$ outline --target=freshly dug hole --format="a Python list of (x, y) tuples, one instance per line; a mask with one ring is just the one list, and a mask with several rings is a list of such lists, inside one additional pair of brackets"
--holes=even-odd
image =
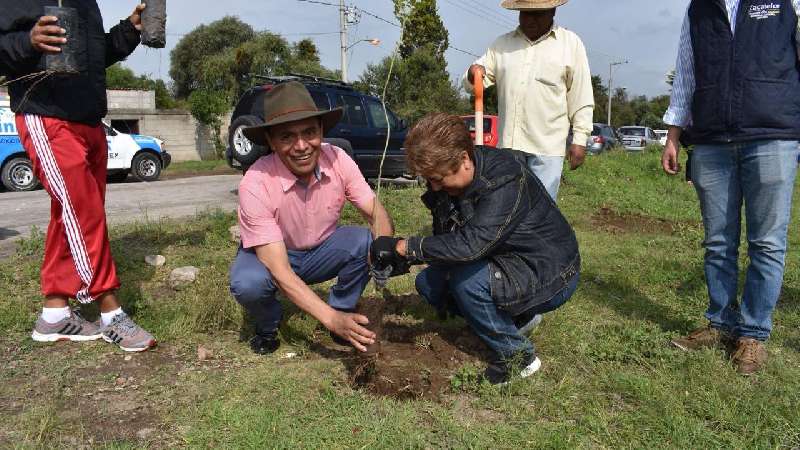
[[(419, 309), (420, 305), (425, 303), (418, 295), (403, 296), (382, 306), (384, 314), (380, 332), (381, 344), (378, 353), (370, 355), (358, 354), (345, 360), (350, 386), (376, 395), (402, 399), (427, 399), (436, 400), (451, 390), (450, 380), (456, 372), (467, 364), (478, 365), (488, 356), (488, 351), (482, 342), (474, 335), (466, 324), (453, 328), (453, 322), (448, 328), (435, 319), (421, 320), (402, 314), (412, 308)], [(366, 299), (361, 301), (368, 313), (379, 308), (380, 300)]]

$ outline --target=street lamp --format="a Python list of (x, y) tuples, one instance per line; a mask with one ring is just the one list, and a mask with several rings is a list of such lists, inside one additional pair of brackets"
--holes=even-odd
[(372, 38), (370, 39), (362, 39), (355, 42), (348, 46), (347, 46), (345, 50), (348, 51), (353, 47), (359, 43), (363, 42), (367, 42), (374, 46), (376, 46), (380, 45), (381, 41), (381, 40), (376, 38)]
[(347, 52), (353, 47), (358, 44), (362, 42), (367, 42), (374, 46), (380, 45), (381, 40), (376, 38), (366, 39), (362, 39), (355, 42), (350, 45), (346, 45), (346, 37), (343, 37), (342, 39), (341, 56), (341, 60), (342, 80), (344, 83), (348, 83), (347, 66)]
[(608, 103), (607, 116), (608, 125), (611, 126), (612, 115), (611, 111), (612, 107), (612, 98), (613, 94), (612, 91), (613, 83), (612, 85), (613, 73), (613, 68), (624, 64), (628, 64), (627, 60), (623, 61), (611, 62), (609, 65), (608, 93)]

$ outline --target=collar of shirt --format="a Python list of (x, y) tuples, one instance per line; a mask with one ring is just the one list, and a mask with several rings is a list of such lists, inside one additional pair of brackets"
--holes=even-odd
[(288, 169), (280, 158), (275, 155), (275, 161), (277, 170), (277, 174), (281, 184), (284, 193), (291, 189), (296, 184), (307, 189), (315, 183), (321, 181), (325, 172), (321, 166), (323, 164), (324, 154), (321, 150), (320, 152), (317, 166), (314, 171), (314, 178), (311, 183), (307, 185)]
[(519, 26), (516, 29), (516, 34), (520, 37), (526, 41), (531, 45), (535, 45), (541, 42), (550, 37), (557, 38), (556, 30), (558, 29), (558, 25), (554, 22), (549, 31), (546, 32), (541, 36), (534, 41), (530, 40), (521, 29)]

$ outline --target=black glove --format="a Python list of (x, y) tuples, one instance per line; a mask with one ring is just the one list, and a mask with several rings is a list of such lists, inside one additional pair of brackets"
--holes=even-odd
[(370, 248), (370, 255), (373, 272), (383, 272), (390, 268), (392, 269), (388, 273), (387, 278), (408, 273), (409, 269), (409, 264), (406, 258), (397, 253), (396, 248), (397, 243), (402, 239), (400, 238), (385, 236), (381, 236), (374, 240)]
[(396, 252), (396, 245), (402, 239), (388, 236), (380, 236), (374, 240), (370, 247), (370, 252), (371, 262), (374, 267), (380, 270), (392, 265), (396, 261), (403, 258)]

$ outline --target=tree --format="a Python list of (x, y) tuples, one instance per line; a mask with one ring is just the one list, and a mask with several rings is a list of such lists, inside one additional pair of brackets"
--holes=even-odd
[[(460, 95), (459, 91), (449, 78), (444, 53), (448, 46), (448, 34), (437, 12), (436, 0), (395, 0), (395, 13), (399, 21), (405, 25), (399, 48), (400, 57), (395, 61), (391, 79), (388, 84), (384, 101), (396, 112), (403, 117), (413, 122), (430, 112), (443, 111), (455, 114), (462, 114), (471, 111), (468, 99)], [(392, 61), (392, 57), (388, 57), (377, 64), (369, 65), (355, 84), (357, 89), (378, 96), (382, 95)]]
[(170, 74), (175, 82), (175, 93), (178, 98), (187, 99), (192, 114), (199, 122), (210, 126), (218, 148), (221, 147), (219, 132), (221, 118), (252, 83), (253, 75), (285, 75), (292, 72), (335, 78), (336, 74), (321, 65), (318, 50), (313, 42), (307, 38), (291, 45), (285, 38), (268, 31), (257, 32), (237, 18), (229, 16), (208, 25), (201, 25), (184, 37), (173, 50)]
[(591, 79), (594, 96), (594, 104), (595, 102), (593, 118), (594, 122), (601, 123), (605, 123), (608, 118), (608, 89), (599, 75), (593, 75)]
[[(665, 128), (662, 118), (669, 105), (670, 96), (666, 95), (657, 96), (649, 99), (645, 96), (637, 96), (630, 99), (626, 90), (622, 88), (617, 88), (612, 97), (612, 127), (619, 127), (629, 125), (639, 125), (659, 129)], [(594, 122), (604, 123), (607, 121), (608, 96), (607, 87), (600, 76), (594, 75), (592, 79), (595, 105), (594, 114)]]
[(306, 62), (319, 64), (320, 62), (319, 52), (314, 42), (310, 39), (307, 38), (300, 41), (295, 44), (294, 55), (297, 60)]
[[(438, 56), (435, 48), (423, 47), (415, 51), (405, 59), (398, 59), (395, 63), (384, 101), (398, 114), (412, 122), (431, 112), (443, 111), (454, 114), (465, 114), (471, 111), (468, 99), (459, 95), (459, 91), (446, 75), (446, 63)], [(355, 85), (357, 89), (378, 96), (382, 94), (391, 62), (391, 57), (386, 57), (380, 64), (369, 65)]]
[(151, 90), (155, 92), (156, 107), (159, 109), (173, 109), (178, 105), (163, 80), (154, 80), (145, 75), (136, 76), (132, 70), (118, 63), (111, 66), (106, 69), (106, 84), (109, 89), (130, 89)]
[(200, 77), (203, 73), (201, 69), (208, 57), (236, 47), (254, 38), (255, 33), (251, 26), (244, 23), (236, 17), (228, 16), (207, 25), (201, 25), (182, 38), (171, 53), (171, 61), (170, 76), (174, 82), (175, 95), (179, 98), (187, 98), (192, 91), (201, 87)]
[(449, 35), (438, 14), (436, 0), (394, 0), (394, 7), (395, 15), (404, 28), (400, 46), (400, 53), (403, 58), (407, 58), (416, 50), (425, 47), (432, 48), (435, 55), (442, 58), (449, 45)]

